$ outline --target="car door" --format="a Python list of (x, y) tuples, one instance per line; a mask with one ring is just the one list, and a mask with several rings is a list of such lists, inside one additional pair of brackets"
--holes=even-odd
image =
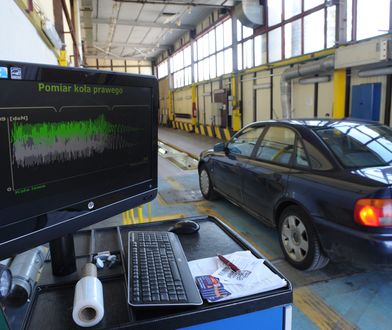
[(248, 127), (238, 133), (231, 139), (227, 145), (226, 150), (224, 155), (216, 158), (214, 163), (213, 170), (214, 184), (216, 189), (224, 195), (242, 204), (242, 194), (241, 189), (243, 182), (243, 169), (246, 163), (249, 159), (258, 140), (264, 128), (261, 126), (254, 126), (252, 127)]
[(244, 169), (243, 202), (248, 209), (260, 215), (264, 218), (269, 220), (273, 220), (273, 207), (277, 200), (284, 194), (294, 154), (296, 138), (296, 133), (293, 129), (283, 126), (270, 126), (259, 143)]

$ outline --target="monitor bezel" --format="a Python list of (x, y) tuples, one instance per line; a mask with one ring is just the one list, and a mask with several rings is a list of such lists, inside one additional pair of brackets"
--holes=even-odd
[[(73, 203), (57, 209), (52, 209), (48, 206), (48, 211), (39, 215), (28, 216), (16, 222), (4, 225), (0, 218), (0, 230), (9, 230), (13, 232), (18, 232), (18, 228), (22, 228), (25, 224), (34, 225), (37, 229), (31, 232), (22, 234), (12, 239), (0, 241), (0, 260), (11, 256), (33, 247), (73, 232), (150, 201), (157, 196), (157, 168), (158, 110), (159, 106), (158, 83), (156, 77), (152, 76), (88, 69), (6, 61), (0, 61), (0, 66), (9, 68), (14, 67), (20, 68), (23, 75), (23, 80), (51, 83), (72, 83), (94, 85), (128, 86), (144, 88), (150, 88), (152, 96), (151, 149), (151, 178), (142, 182), (97, 196), (93, 195), (86, 200)], [(50, 223), (53, 213), (64, 214), (71, 208), (80, 212), (56, 223)], [(90, 208), (93, 202), (94, 208)]]

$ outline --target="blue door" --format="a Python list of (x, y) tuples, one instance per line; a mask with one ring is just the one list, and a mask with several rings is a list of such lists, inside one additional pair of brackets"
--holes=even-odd
[(381, 83), (372, 83), (370, 84), (364, 84), (356, 85), (352, 86), (352, 108), (351, 115), (353, 118), (357, 118), (370, 120), (379, 121), (380, 117), (381, 90)]

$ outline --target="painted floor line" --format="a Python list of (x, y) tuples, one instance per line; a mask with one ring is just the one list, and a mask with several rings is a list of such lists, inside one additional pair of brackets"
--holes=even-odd
[(265, 251), (250, 237), (245, 233), (239, 232), (237, 228), (230, 224), (230, 223), (224, 216), (212, 209), (203, 205), (197, 204), (195, 206), (198, 211), (203, 214), (206, 214), (214, 216), (220, 220), (231, 229), (238, 234), (243, 237), (256, 249), (264, 256), (269, 260), (271, 260), (272, 256), (270, 255)]
[(295, 288), (293, 296), (294, 296), (294, 305), (314, 323), (319, 328), (324, 330), (333, 330), (337, 329), (342, 330), (350, 330), (357, 329), (356, 327), (347, 321), (339, 314), (335, 311), (328, 305), (316, 294), (310, 289), (306, 287), (302, 287), (300, 288)]

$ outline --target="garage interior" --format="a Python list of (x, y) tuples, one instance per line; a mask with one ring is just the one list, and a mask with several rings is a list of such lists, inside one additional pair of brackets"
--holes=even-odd
[[(390, 329), (389, 313), (391, 304), (392, 280), (391, 267), (330, 261), (326, 267), (310, 272), (297, 270), (286, 261), (280, 247), (277, 232), (226, 199), (211, 201), (204, 199), (199, 187), (198, 160), (202, 151), (212, 148), (217, 143), (230, 141), (234, 134), (252, 122), (285, 119), (341, 119), (347, 117), (375, 121), (391, 127), (392, 93), (392, 4), (390, 0), (246, 0), (240, 1), (226, 0), (2, 0), (0, 4), (0, 61), (26, 62), (143, 75), (154, 75), (158, 80), (159, 90), (158, 137), (158, 196), (153, 201), (129, 210), (87, 228), (98, 229), (112, 226), (151, 223), (207, 215), (217, 218), (248, 242), (289, 280), (293, 287), (292, 329)], [(26, 327), (21, 320), (14, 320), (12, 330)]]

